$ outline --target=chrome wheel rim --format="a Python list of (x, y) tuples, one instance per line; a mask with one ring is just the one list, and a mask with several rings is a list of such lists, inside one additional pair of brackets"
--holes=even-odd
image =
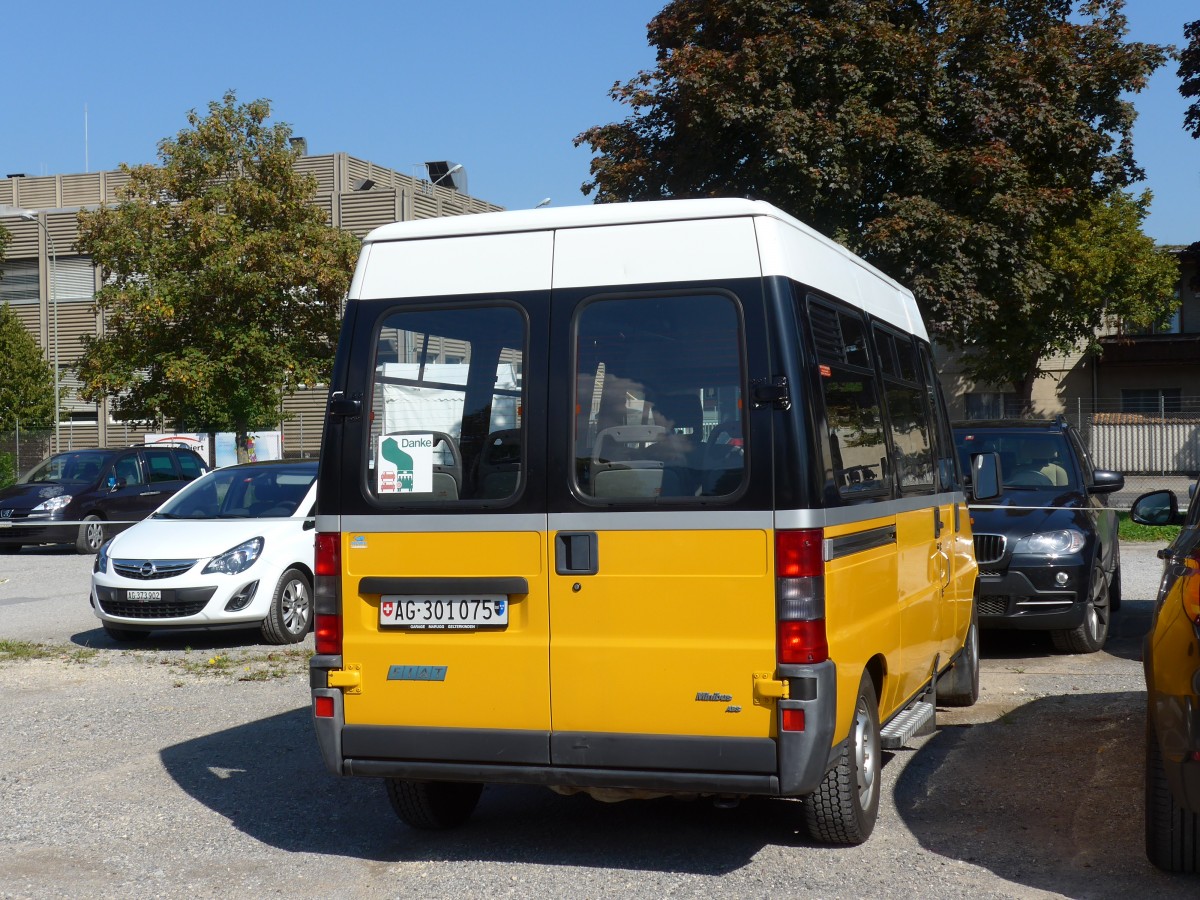
[(853, 737), (856, 777), (856, 784), (859, 806), (864, 809), (870, 808), (874, 793), (877, 788), (880, 762), (880, 750), (872, 721), (864, 700), (860, 698), (856, 712)]
[(300, 633), (307, 627), (309, 615), (310, 602), (307, 587), (303, 582), (297, 579), (292, 579), (285, 586), (281, 594), (281, 612), (284, 626), (289, 633), (294, 635)]
[(98, 522), (90, 522), (85, 525), (85, 540), (89, 548), (97, 551), (103, 543), (103, 526)]

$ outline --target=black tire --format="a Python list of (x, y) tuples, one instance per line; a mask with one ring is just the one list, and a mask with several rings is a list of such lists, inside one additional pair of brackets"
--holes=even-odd
[(76, 551), (81, 554), (96, 554), (107, 538), (102, 518), (93, 514), (85, 517), (79, 529), (75, 544)]
[(1116, 556), (1113, 572), (1110, 579), (1109, 588), (1109, 597), (1110, 609), (1114, 612), (1120, 610), (1122, 598), (1121, 573), (1119, 551), (1119, 547), (1114, 552)]
[(146, 640), (149, 636), (149, 632), (145, 630), (131, 629), (113, 625), (109, 623), (105, 622), (102, 627), (110, 639), (118, 642), (127, 643), (139, 642)]
[(973, 608), (971, 621), (962, 652), (957, 658), (950, 669), (938, 678), (936, 689), (937, 702), (942, 705), (953, 707), (971, 707), (977, 702), (980, 692), (980, 643), (977, 619), (977, 614)]
[(439, 782), (424, 782), (388, 777), (386, 784), (389, 801), (399, 818), (411, 827), (423, 830), (444, 830), (457, 827), (468, 820), (478, 803), (484, 786), (479, 783)]
[(1075, 628), (1055, 630), (1050, 633), (1055, 647), (1060, 652), (1079, 654), (1096, 652), (1103, 648), (1108, 635), (1111, 613), (1109, 583), (1098, 561), (1092, 568), (1090, 588), (1083, 622)]
[(290, 568), (283, 573), (275, 587), (270, 608), (261, 626), (261, 633), (265, 642), (278, 645), (296, 643), (304, 639), (313, 624), (313, 597), (312, 588), (306, 575), (300, 569)]
[(845, 845), (860, 844), (867, 840), (874, 828), (878, 813), (882, 775), (882, 757), (878, 705), (875, 689), (868, 674), (864, 673), (857, 695), (851, 731), (835, 766), (827, 772), (818, 790), (805, 799), (803, 806), (805, 822), (811, 838), (822, 842)]
[(1171, 791), (1152, 724), (1148, 721), (1146, 730), (1145, 843), (1147, 857), (1155, 866), (1168, 872), (1187, 873), (1200, 873), (1200, 815), (1179, 807)]

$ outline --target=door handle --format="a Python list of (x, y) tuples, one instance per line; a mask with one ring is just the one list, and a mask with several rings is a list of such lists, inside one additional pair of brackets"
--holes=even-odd
[(555, 537), (555, 559), (556, 573), (562, 575), (593, 575), (598, 573), (598, 538), (596, 532), (558, 532)]

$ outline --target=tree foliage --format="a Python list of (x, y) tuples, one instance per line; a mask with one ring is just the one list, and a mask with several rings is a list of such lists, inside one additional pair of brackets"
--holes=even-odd
[[(931, 330), (944, 342), (964, 350), (968, 368), (989, 369), (995, 355), (983, 340), (1027, 321), (1029, 311), (1069, 283), (1044, 250), (1051, 236), (1089, 214), (1107, 196), (1141, 178), (1130, 144), (1134, 111), (1127, 95), (1144, 87), (1147, 76), (1166, 59), (1166, 47), (1128, 41), (1120, 0), (673, 0), (649, 24), (649, 40), (658, 48), (657, 67), (611, 89), (611, 97), (632, 109), (626, 120), (589, 129), (575, 139), (596, 152), (584, 191), (603, 201), (709, 196), (747, 196), (770, 201), (839, 241), (913, 289)], [(992, 374), (1020, 385), (1028, 376), (1025, 351), (1010, 370)]]
[[(1142, 226), (1152, 198), (1148, 191), (1138, 197), (1119, 191), (1096, 203), (1082, 218), (1053, 230), (1039, 248), (1042, 263), (1054, 278), (1045, 290), (1032, 294), (1017, 316), (982, 321), (975, 343), (989, 351), (975, 357), (975, 376), (992, 383), (1012, 382), (1023, 388), (1026, 407), (1039, 360), (1049, 355), (1097, 348), (1097, 332), (1117, 318), (1127, 327), (1146, 327), (1162, 321), (1179, 306), (1175, 292), (1180, 268), (1174, 256), (1143, 233)], [(1013, 377), (1024, 368), (1025, 378)]]
[(1184, 25), (1184, 35), (1187, 40), (1187, 44), (1180, 54), (1178, 72), (1181, 81), (1180, 92), (1184, 98), (1192, 100), (1185, 112), (1185, 127), (1192, 137), (1200, 139), (1200, 19)]
[(86, 399), (112, 395), (118, 416), (151, 422), (161, 415), (188, 429), (237, 432), (240, 455), (247, 432), (279, 422), (282, 393), (299, 384), (328, 380), (341, 303), (348, 285), (358, 247), (356, 239), (327, 225), (324, 211), (310, 203), (316, 191), (315, 178), (297, 172), (287, 124), (266, 125), (271, 109), (266, 99), (239, 105), (233, 92), (210, 104), (205, 118), (192, 109), (188, 127), (158, 145), (159, 165), (121, 166), (130, 177), (115, 206), (80, 213), (78, 247), (101, 267), (105, 284), (95, 299), (105, 318), (103, 334), (86, 339), (80, 374)]
[(19, 421), (21, 429), (50, 427), (54, 420), (54, 382), (53, 369), (44, 358), (42, 350), (7, 302), (0, 305), (0, 358), (3, 362), (4, 373), (0, 380), (0, 432), (13, 430)]

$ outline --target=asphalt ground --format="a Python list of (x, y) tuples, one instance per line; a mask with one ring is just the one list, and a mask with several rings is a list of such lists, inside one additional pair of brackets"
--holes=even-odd
[(309, 716), (305, 654), (259, 645), (256, 631), (164, 635), (132, 649), (109, 642), (86, 603), (91, 558), (42, 548), (0, 557), (0, 640), (44, 643), (36, 657), (0, 660), (0, 897), (497, 897), (777, 897), (1197, 898), (1200, 876), (1168, 876), (1149, 865), (1142, 848), (1144, 693), (1139, 654), (1161, 568), (1153, 546), (1127, 543), (1122, 549), (1125, 602), (1105, 651), (1085, 656), (1061, 656), (1038, 634), (984, 632), (981, 701), (971, 709), (940, 709), (936, 733), (886, 757), (880, 817), (874, 836), (861, 847), (830, 849), (803, 836), (795, 801), (751, 800), (727, 810), (702, 801), (655, 800), (606, 804), (536, 788), (488, 787), (472, 820), (447, 834), (414, 832), (394, 817), (379, 781), (336, 778), (325, 771), (317, 754)]

